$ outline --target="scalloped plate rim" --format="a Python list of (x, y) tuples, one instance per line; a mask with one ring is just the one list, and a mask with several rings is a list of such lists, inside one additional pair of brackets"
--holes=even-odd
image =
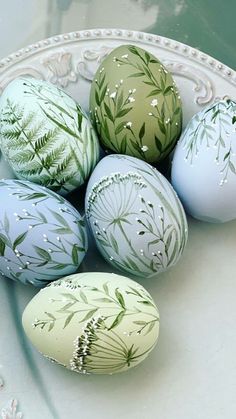
[(15, 64), (23, 61), (29, 57), (36, 54), (41, 50), (47, 50), (57, 46), (90, 39), (116, 39), (140, 41), (142, 43), (158, 45), (160, 47), (174, 51), (179, 55), (186, 56), (192, 60), (199, 62), (205, 67), (210, 68), (216, 72), (224, 78), (227, 77), (229, 82), (236, 84), (236, 71), (210, 55), (189, 45), (173, 39), (151, 33), (127, 29), (111, 28), (97, 28), (93, 29), (88, 29), (63, 33), (50, 37), (38, 41), (14, 52), (5, 57), (0, 60), (0, 76), (11, 67)]

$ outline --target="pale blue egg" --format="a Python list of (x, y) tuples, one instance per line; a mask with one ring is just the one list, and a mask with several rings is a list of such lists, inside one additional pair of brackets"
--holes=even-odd
[(87, 237), (84, 220), (79, 213), (70, 203), (60, 196), (44, 187), (26, 181), (12, 180), (1, 180), (0, 185), (0, 194), (2, 203), (0, 207), (0, 271), (2, 276), (17, 280), (25, 284), (29, 283), (41, 287), (54, 280), (66, 275), (76, 272), (87, 251)]
[(236, 218), (236, 109), (236, 103), (231, 100), (221, 100), (209, 106), (194, 116), (190, 121), (182, 135), (175, 151), (172, 166), (172, 183), (180, 198), (187, 212), (194, 217), (203, 221), (216, 222), (224, 222), (232, 220)]
[(181, 203), (169, 182), (157, 170), (147, 163), (136, 158), (122, 155), (111, 155), (102, 159), (96, 167), (88, 183), (85, 201), (87, 219), (98, 248), (106, 260), (117, 268), (130, 274), (145, 277), (153, 276), (167, 269), (177, 263), (186, 245), (188, 228), (184, 211)]

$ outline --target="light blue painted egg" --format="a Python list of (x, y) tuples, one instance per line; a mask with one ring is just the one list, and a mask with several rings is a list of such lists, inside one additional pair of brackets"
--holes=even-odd
[(0, 271), (2, 276), (17, 280), (25, 284), (30, 283), (36, 286), (41, 287), (54, 280), (66, 275), (76, 272), (87, 251), (87, 238), (84, 221), (80, 214), (70, 203), (60, 196), (44, 187), (26, 181), (12, 180), (1, 180), (0, 185), (0, 193), (2, 205), (0, 207)]
[(111, 155), (102, 159), (96, 167), (88, 183), (86, 194), (86, 215), (98, 248), (106, 260), (118, 269), (133, 275), (148, 277), (164, 271), (175, 264), (179, 259), (185, 247), (187, 239), (187, 223), (183, 207), (171, 185), (157, 170), (147, 163), (136, 158), (122, 155)]
[(236, 109), (236, 102), (229, 100), (221, 100), (209, 106), (194, 116), (185, 129), (175, 150), (172, 167), (172, 183), (180, 198), (187, 212), (196, 218), (204, 221), (215, 222), (224, 222), (232, 220), (236, 218)]

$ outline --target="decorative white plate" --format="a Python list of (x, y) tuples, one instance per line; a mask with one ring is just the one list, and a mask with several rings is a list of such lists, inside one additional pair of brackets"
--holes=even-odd
[[(6, 280), (0, 281), (0, 372), (3, 382), (0, 392), (0, 418), (15, 419), (73, 419), (111, 419), (125, 418), (134, 419), (197, 419), (201, 418), (230, 419), (236, 415), (236, 402), (234, 389), (236, 385), (236, 363), (235, 359), (236, 343), (235, 329), (236, 315), (235, 303), (236, 283), (235, 251), (236, 247), (236, 222), (223, 225), (213, 225), (189, 220), (190, 232), (187, 250), (178, 265), (155, 279), (143, 280), (142, 284), (149, 290), (159, 306), (161, 315), (161, 332), (159, 344), (145, 363), (127, 373), (111, 376), (81, 376), (50, 363), (34, 350), (26, 339), (21, 326), (21, 315), (25, 306), (37, 290)], [(67, 91), (87, 110), (90, 82), (99, 63), (110, 50), (121, 44), (131, 43), (143, 47), (159, 58), (173, 74), (181, 93), (184, 111), (184, 126), (192, 115), (217, 98), (227, 96), (236, 99), (236, 73), (232, 70), (204, 53), (173, 40), (150, 34), (126, 30), (112, 29), (97, 29), (59, 35), (26, 47), (0, 61), (0, 93), (13, 78), (22, 75), (29, 75), (56, 83)], [(83, 271), (111, 271), (110, 267), (105, 264), (92, 245), (82, 267)], [(0, 177), (8, 178), (14, 175), (0, 155)]]

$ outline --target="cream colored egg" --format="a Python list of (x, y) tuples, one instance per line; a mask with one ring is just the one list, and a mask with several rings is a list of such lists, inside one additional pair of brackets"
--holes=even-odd
[(143, 361), (154, 347), (158, 338), (159, 328), (159, 316), (157, 308), (150, 294), (139, 284), (125, 277), (113, 274), (112, 273), (90, 273), (76, 274), (54, 282), (39, 292), (30, 302), (23, 313), (23, 326), (27, 335), (35, 347), (44, 355), (54, 361), (74, 371), (81, 373), (110, 374), (127, 370)]

